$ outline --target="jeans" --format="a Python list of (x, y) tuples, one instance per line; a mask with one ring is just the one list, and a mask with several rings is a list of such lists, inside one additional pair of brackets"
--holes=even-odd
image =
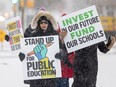
[(69, 78), (57, 78), (56, 83), (56, 87), (69, 87)]

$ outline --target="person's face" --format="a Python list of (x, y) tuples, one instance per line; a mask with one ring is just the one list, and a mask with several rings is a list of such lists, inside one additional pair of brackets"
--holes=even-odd
[(46, 30), (48, 27), (48, 21), (46, 20), (42, 20), (41, 22), (40, 20), (40, 25), (41, 29)]

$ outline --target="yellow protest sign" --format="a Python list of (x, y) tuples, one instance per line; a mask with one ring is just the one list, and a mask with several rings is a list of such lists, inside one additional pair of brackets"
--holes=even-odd
[(114, 29), (116, 32), (116, 16), (114, 19)]
[(3, 30), (0, 30), (0, 42), (3, 42), (6, 34)]
[(23, 36), (23, 31), (20, 17), (18, 16), (13, 18), (12, 18), (5, 21), (5, 25), (7, 32), (8, 37), (9, 35), (9, 41), (11, 49), (11, 51), (16, 53), (17, 51), (18, 53), (21, 48), (20, 43), (20, 38), (24, 37)]
[(114, 30), (113, 23), (113, 17), (107, 16), (108, 17), (102, 16), (100, 17), (101, 21), (101, 22), (105, 31), (113, 31)]

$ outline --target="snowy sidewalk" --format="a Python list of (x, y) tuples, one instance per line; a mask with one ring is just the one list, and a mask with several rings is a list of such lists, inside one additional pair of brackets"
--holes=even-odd
[[(4, 42), (1, 46), (1, 42), (0, 45), (0, 58), (16, 58), (17, 56), (16, 52), (15, 54), (11, 52), (10, 46), (8, 42)], [(2, 46), (3, 46), (3, 47), (2, 48)]]
[(1, 51), (0, 52), (0, 58), (16, 58), (17, 56), (17, 54), (13, 54), (11, 51), (7, 50), (3, 50)]

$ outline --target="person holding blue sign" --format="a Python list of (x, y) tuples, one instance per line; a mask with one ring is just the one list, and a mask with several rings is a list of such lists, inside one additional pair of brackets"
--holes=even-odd
[[(25, 31), (24, 35), (25, 39), (27, 37), (32, 37), (43, 36), (58, 35), (58, 32), (54, 29), (56, 29), (57, 24), (55, 20), (51, 14), (43, 9), (41, 10), (35, 14), (35, 15), (32, 20), (31, 25), (29, 25), (29, 26)], [(56, 87), (56, 82), (57, 80), (53, 78), (51, 79), (45, 79), (29, 80), (24, 80), (25, 85), (26, 84), (30, 84), (30, 87)], [(27, 55), (29, 56), (33, 54), (35, 54), (38, 59), (40, 60), (45, 59), (47, 50), (47, 46), (44, 45), (46, 44), (39, 44), (39, 45), (35, 47), (33, 51), (29, 52)], [(21, 61), (23, 61), (25, 57), (25, 54), (20, 52), (19, 57)], [(66, 65), (67, 62), (69, 67), (70, 65), (70, 63), (67, 58), (63, 60)], [(6, 41), (9, 41), (9, 37), (7, 34), (5, 37)], [(40, 52), (41, 51), (36, 49), (40, 48), (42, 50), (44, 47), (44, 53)], [(62, 48), (62, 44), (60, 44), (60, 48)], [(49, 45), (51, 44), (53, 43), (49, 43)], [(60, 79), (62, 79), (61, 77)]]
[[(42, 9), (43, 10), (41, 10), (35, 14), (35, 15), (32, 20), (31, 24), (26, 30), (24, 34), (24, 37), (32, 37), (43, 36), (58, 35), (58, 32), (54, 29), (56, 29), (57, 24), (53, 16), (48, 12)], [(24, 83), (26, 84), (30, 84), (30, 87), (55, 87), (55, 80), (54, 78), (50, 79), (52, 78), (48, 79), (44, 79), (30, 80), (25, 80)], [(38, 59), (41, 60), (45, 58), (46, 58), (47, 46), (47, 45), (41, 43), (35, 47), (32, 52), (28, 53), (27, 55), (29, 56), (33, 54), (35, 54)], [(21, 53), (19, 55), (20, 60), (23, 61), (25, 57), (25, 54)], [(38, 47), (41, 49), (37, 51)], [(43, 47), (45, 49), (43, 50)], [(44, 51), (40, 51), (42, 52), (39, 51), (42, 50)], [(49, 44), (50, 46), (50, 43)]]
[[(36, 12), (36, 15), (33, 17), (31, 25), (29, 25), (29, 27), (25, 30), (24, 37), (32, 37), (43, 36), (58, 35), (58, 33), (55, 29), (56, 25), (55, 19), (52, 17), (50, 13), (44, 10), (40, 10), (37, 14)], [(25, 80), (24, 83), (26, 84), (30, 84), (30, 87), (56, 87), (56, 84), (57, 78), (53, 78), (51, 79), (45, 79), (29, 80)], [(41, 44), (39, 44), (39, 45), (35, 47), (33, 51), (29, 52), (27, 55), (29, 56), (33, 54), (35, 54), (37, 58), (41, 60), (42, 59), (44, 59), (45, 55), (45, 54), (41, 53), (39, 49), (38, 51), (35, 49), (38, 49), (38, 46), (42, 51), (41, 47), (46, 49), (42, 50), (46, 52), (45, 53), (47, 52), (46, 46), (47, 48), (48, 44), (47, 43), (45, 48), (45, 45)], [(68, 65), (69, 67), (70, 65), (70, 63), (66, 57), (63, 58), (64, 63)], [(19, 55), (20, 60), (23, 61), (25, 57), (25, 54), (21, 53)], [(63, 49), (63, 46), (60, 40), (59, 43), (60, 41), (59, 45), (60, 43), (60, 48)], [(50, 44), (49, 42), (49, 46), (53, 44), (51, 42)]]

